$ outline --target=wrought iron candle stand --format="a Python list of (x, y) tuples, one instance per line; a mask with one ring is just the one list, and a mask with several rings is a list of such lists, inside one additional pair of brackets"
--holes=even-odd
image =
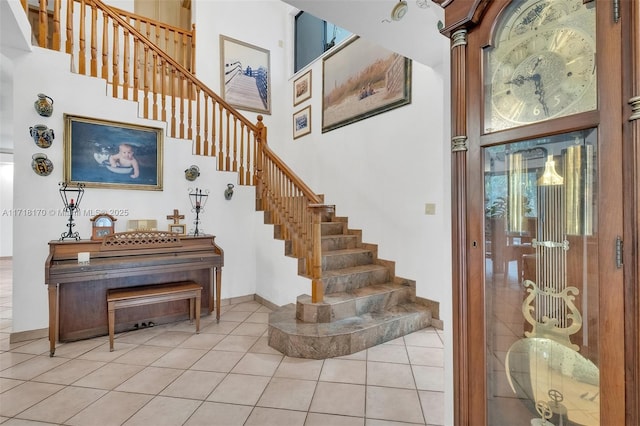
[(64, 210), (69, 213), (69, 217), (67, 227), (68, 229), (65, 233), (61, 234), (59, 241), (62, 241), (66, 239), (71, 239), (80, 240), (80, 236), (78, 232), (73, 232), (73, 227), (75, 226), (73, 216), (75, 212), (79, 210), (79, 206), (84, 194), (84, 184), (79, 184), (75, 187), (69, 188), (67, 182), (59, 182), (60, 189), (59, 190), (64, 206)]
[(204, 193), (202, 189), (195, 188), (195, 190), (189, 188), (189, 196), (192, 207), (192, 211), (195, 211), (196, 217), (194, 222), (195, 228), (193, 235), (196, 236), (200, 235), (199, 226), (200, 221), (199, 216), (200, 212), (202, 212), (206, 203), (208, 199), (209, 190), (204, 190)]

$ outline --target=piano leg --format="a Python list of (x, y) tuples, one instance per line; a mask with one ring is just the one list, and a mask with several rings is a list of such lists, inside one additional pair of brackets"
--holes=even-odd
[(216, 313), (216, 317), (217, 323), (219, 323), (220, 317), (221, 294), (222, 269), (219, 265), (216, 269), (216, 276), (215, 283), (216, 289), (215, 293)]
[(50, 357), (53, 357), (55, 352), (55, 346), (57, 338), (58, 322), (57, 306), (58, 302), (58, 284), (49, 284), (48, 287), (49, 316), (49, 331), (50, 353)]

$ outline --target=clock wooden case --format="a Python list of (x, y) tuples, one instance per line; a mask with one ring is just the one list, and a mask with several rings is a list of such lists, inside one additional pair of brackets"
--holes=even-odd
[[(474, 0), (433, 0), (445, 9), (445, 22), (440, 32), (451, 39), (452, 252), (454, 425), (523, 424), (640, 424), (640, 357), (638, 258), (636, 249), (627, 250), (627, 240), (637, 248), (638, 227), (640, 119), (638, 108), (640, 81), (640, 5), (638, 0)], [(505, 311), (527, 317), (532, 312), (523, 307), (531, 283), (539, 284), (536, 299), (561, 294), (546, 287), (544, 272), (566, 281), (566, 288), (576, 289), (576, 320), (582, 327), (554, 355), (541, 347), (558, 342), (548, 336), (527, 355), (535, 362), (513, 366), (513, 341), (526, 340), (531, 331), (522, 320), (500, 322)], [(573, 394), (566, 368), (570, 364), (587, 366), (595, 392)], [(505, 188), (506, 209), (502, 219), (488, 216), (487, 197), (496, 181)], [(529, 374), (542, 363), (547, 366), (548, 383), (540, 375), (535, 383), (539, 390), (519, 388), (514, 378), (520, 371)], [(550, 217), (544, 208), (552, 192), (560, 193), (556, 219)], [(587, 419), (577, 420), (581, 395), (592, 403)], [(580, 152), (582, 174), (570, 175), (572, 151)], [(504, 259), (500, 271), (494, 257), (497, 244), (515, 257)], [(518, 207), (533, 226), (518, 227), (511, 219)], [(560, 236), (557, 240), (545, 237), (545, 224), (559, 224)], [(558, 251), (560, 263), (544, 266), (547, 251)], [(584, 220), (575, 227), (568, 218), (577, 205)], [(563, 388), (549, 386), (552, 378), (567, 378)], [(550, 177), (556, 174), (563, 179), (545, 179), (548, 164)], [(518, 260), (518, 268), (509, 268), (509, 260)], [(495, 235), (499, 229), (504, 237), (498, 244)], [(559, 374), (553, 363), (566, 370)], [(527, 201), (524, 208), (514, 201)]]
[(91, 240), (101, 240), (107, 235), (113, 234), (115, 231), (115, 223), (118, 219), (113, 216), (106, 213), (96, 215), (90, 219), (92, 223), (92, 233)]

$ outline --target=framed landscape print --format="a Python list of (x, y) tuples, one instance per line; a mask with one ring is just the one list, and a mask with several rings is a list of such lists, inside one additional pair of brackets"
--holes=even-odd
[(221, 92), (223, 99), (235, 108), (266, 114), (270, 114), (271, 105), (270, 86), (270, 51), (220, 34), (221, 73)]
[(311, 107), (310, 105), (297, 112), (293, 116), (293, 138), (296, 139), (302, 136), (309, 134), (311, 131)]
[(295, 106), (311, 98), (312, 92), (311, 84), (311, 80), (312, 70), (310, 70), (294, 81), (293, 96)]
[(163, 132), (161, 128), (157, 128), (77, 116), (65, 114), (64, 155), (64, 178), (66, 182), (74, 184), (81, 183), (88, 187), (149, 190), (162, 190)]
[(358, 37), (354, 37), (343, 45), (336, 48), (337, 50), (323, 59), (322, 128), (323, 133), (410, 103), (411, 99), (411, 60)]

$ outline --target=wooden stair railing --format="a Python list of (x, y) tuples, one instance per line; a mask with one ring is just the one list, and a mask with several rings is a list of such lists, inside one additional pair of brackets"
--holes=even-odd
[[(321, 256), (321, 223), (324, 216), (334, 207), (324, 205), (322, 198), (314, 193), (267, 145), (267, 129), (260, 114), (255, 125), (199, 80), (192, 73), (128, 21), (144, 22), (128, 12), (123, 18), (120, 10), (108, 6), (99, 0), (68, 0), (65, 18), (61, 21), (62, 0), (53, 0), (53, 32), (51, 48), (59, 51), (62, 43), (61, 23), (66, 29), (64, 36), (66, 54), (70, 54), (78, 73), (103, 78), (111, 87), (111, 96), (140, 102), (143, 118), (166, 121), (170, 137), (193, 140), (194, 154), (216, 157), (218, 170), (237, 172), (240, 185), (255, 185), (257, 201), (261, 209), (270, 212), (275, 225), (281, 225), (284, 239), (291, 241), (291, 254), (305, 261), (305, 274), (312, 279), (312, 301), (319, 304), (323, 299)], [(47, 47), (48, 15), (47, 0), (40, 0), (39, 36), (41, 46)], [(90, 50), (85, 50), (87, 26), (90, 34)], [(24, 9), (28, 12), (26, 0), (22, 0)], [(85, 69), (88, 56), (91, 69)], [(102, 62), (98, 76), (98, 57)], [(78, 46), (74, 46), (74, 40), (79, 40)], [(73, 6), (79, 4), (78, 10)]]

